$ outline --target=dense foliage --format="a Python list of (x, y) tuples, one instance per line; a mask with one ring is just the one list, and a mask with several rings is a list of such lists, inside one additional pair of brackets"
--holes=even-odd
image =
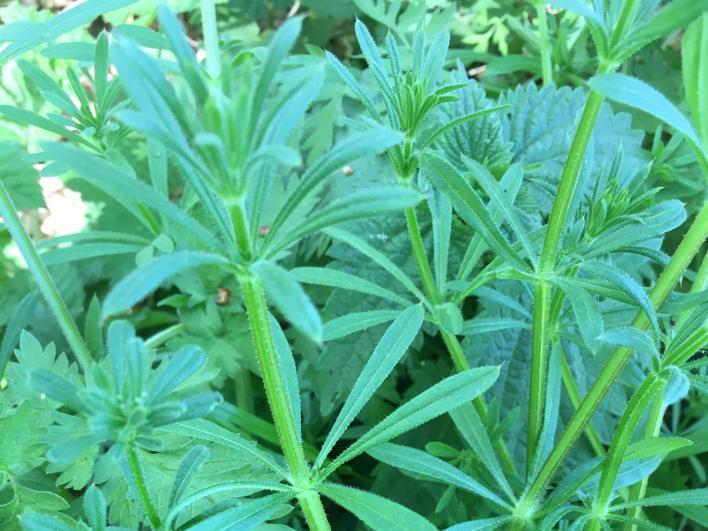
[[(397, 0), (221, 1), (88, 0), (75, 2), (12, 2), (0, 8), (0, 208), (4, 273), (0, 291), (0, 528), (41, 531), (124, 529), (261, 530), (701, 529), (708, 528), (708, 357), (708, 271), (705, 240), (708, 235), (708, 0), (606, 0)], [(57, 212), (56, 193), (82, 200)], [(48, 229), (73, 211), (79, 225)]]

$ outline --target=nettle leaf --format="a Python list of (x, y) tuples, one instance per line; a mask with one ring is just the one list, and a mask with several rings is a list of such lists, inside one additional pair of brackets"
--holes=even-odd
[(432, 531), (437, 528), (423, 517), (409, 509), (399, 504), (381, 496), (354, 488), (330, 483), (325, 483), (318, 488), (320, 492), (354, 514), (368, 526), (377, 531)]
[[(465, 122), (445, 132), (435, 143), (444, 153), (448, 161), (452, 162), (461, 170), (465, 170), (461, 155), (467, 156), (481, 164), (493, 169), (502, 167), (508, 163), (511, 158), (511, 145), (503, 138), (502, 123), (500, 118), (495, 112)], [(487, 98), (483, 89), (475, 80), (469, 80), (463, 65), (458, 63), (457, 69), (453, 73), (453, 82), (465, 84), (464, 88), (455, 91), (454, 95), (459, 99), (442, 107), (448, 121), (483, 110), (487, 110), (493, 107), (493, 102)]]
[(271, 262), (265, 261), (258, 261), (250, 267), (251, 271), (261, 279), (267, 295), (287, 320), (296, 328), (318, 343), (322, 341), (323, 327), (322, 322), (318, 311), (306, 293), (292, 275), (287, 271)]

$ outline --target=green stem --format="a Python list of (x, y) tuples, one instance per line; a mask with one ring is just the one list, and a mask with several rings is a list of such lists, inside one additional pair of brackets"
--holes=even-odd
[[(577, 409), (581, 401), (580, 395), (569, 364), (564, 352), (561, 350), (560, 354), (561, 372), (561, 377), (568, 396), (574, 409)], [(589, 422), (585, 429), (585, 433), (588, 440), (595, 453), (600, 457), (605, 456), (605, 450), (592, 424)]]
[(539, 49), (541, 58), (543, 86), (553, 84), (552, 60), (547, 17), (546, 4), (546, 0), (536, 3), (536, 8), (538, 20), (539, 42)]
[[(655, 437), (659, 435), (662, 423), (664, 411), (663, 398), (664, 400), (664, 389), (654, 401), (645, 428), (644, 437)], [(703, 258), (701, 265), (697, 273), (691, 288), (690, 293), (698, 293), (708, 287), (708, 253)], [(645, 495), (650, 477), (646, 477), (639, 482), (631, 486), (629, 490), (628, 502), (633, 502), (641, 500)], [(634, 507), (628, 510), (628, 514), (629, 518), (640, 519), (642, 511), (641, 507)], [(677, 329), (681, 326), (682, 322), (688, 317), (688, 311), (678, 317), (675, 327)], [(625, 531), (636, 531), (636, 525), (627, 523), (624, 527)]]
[(613, 488), (628, 446), (631, 441), (634, 432), (646, 408), (655, 398), (659, 400), (665, 381), (655, 373), (651, 373), (634, 393), (627, 407), (624, 412), (616, 429), (606, 457), (603, 463), (601, 475), (597, 493), (593, 505), (594, 520), (589, 525), (589, 531), (600, 531), (608, 509)]
[(569, 209), (576, 187), (585, 152), (588, 144), (604, 98), (593, 91), (589, 96), (575, 134), (561, 177), (549, 219), (539, 265), (539, 280), (535, 289), (532, 331), (532, 345), (528, 421), (527, 469), (529, 469), (536, 451), (543, 423), (546, 391), (549, 340), (548, 333), (551, 299), (549, 286), (546, 279), (553, 274), (561, 237), (566, 224)]
[[(519, 502), (517, 510), (522, 515), (532, 513), (541, 495), (572, 446), (584, 429), (599, 405), (615, 382), (622, 369), (633, 353), (632, 349), (625, 347), (619, 347), (610, 356), (597, 379), (567, 425), (554, 448), (542, 466), (538, 474)], [(708, 235), (708, 202), (706, 202), (681, 242), (668, 265), (658, 279), (650, 295), (653, 306), (658, 309), (671, 292), (702, 245)], [(650, 324), (644, 313), (640, 312), (635, 318), (631, 326), (643, 330)]]
[(434, 305), (439, 303), (439, 295), (435, 283), (432, 271), (428, 262), (417, 216), (414, 207), (410, 207), (405, 210), (405, 214), (410, 242), (415, 260), (419, 270), (424, 291), (430, 302)]
[(20, 220), (15, 207), (4, 183), (0, 179), (0, 213), (6, 226), (19, 249), (39, 289), (60, 327), (75, 357), (83, 372), (87, 371), (92, 359), (90, 352), (80, 333), (78, 328), (52, 278), (46, 268)]
[(182, 323), (178, 323), (162, 330), (145, 340), (145, 347), (149, 349), (153, 349), (157, 348), (186, 330), (186, 326)]
[(548, 331), (551, 299), (550, 292), (550, 286), (548, 282), (541, 280), (536, 285), (534, 293), (534, 302), (532, 322), (532, 346), (529, 399), (528, 410), (528, 430), (526, 464), (527, 475), (531, 473), (532, 467), (544, 421), (544, 409), (546, 398), (548, 363), (548, 352), (549, 336)]
[[(664, 407), (663, 400), (664, 390), (662, 389), (654, 400), (651, 407), (645, 430), (644, 437), (657, 437), (660, 432), (664, 411)], [(631, 486), (629, 490), (628, 502), (641, 500), (645, 495), (648, 484), (649, 476), (639, 482)], [(629, 509), (628, 515), (630, 518), (639, 519), (642, 511), (641, 507), (634, 507)], [(625, 531), (636, 531), (636, 524), (631, 524), (627, 523), (624, 527)]]
[(292, 483), (300, 492), (298, 499), (310, 529), (328, 531), (330, 527), (318, 494), (311, 490), (310, 469), (306, 462), (302, 446), (299, 439), (280, 369), (270, 327), (265, 296), (260, 280), (255, 276), (244, 274), (239, 279), (250, 323), (254, 342), (261, 369), (266, 396), (270, 407), (279, 441), (291, 474)]
[(239, 253), (244, 261), (251, 259), (252, 251), (251, 241), (248, 228), (248, 223), (246, 215), (244, 198), (242, 196), (229, 206), (234, 232)]
[(203, 36), (206, 54), (206, 65), (207, 71), (212, 79), (217, 79), (221, 73), (221, 53), (220, 53), (214, 0), (201, 0), (201, 12)]
[(142, 502), (151, 525), (154, 530), (159, 530), (161, 522), (150, 496), (142, 470), (140, 465), (135, 447), (133, 442), (128, 442), (125, 447), (126, 456), (130, 471), (137, 490)]
[[(428, 261), (415, 209), (411, 207), (405, 210), (405, 214), (409, 236), (415, 260), (419, 270), (425, 294), (433, 305), (440, 303), (440, 296), (437, 290), (432, 271)], [(461, 372), (471, 368), (462, 348), (458, 340), (455, 336), (440, 329), (443, 340), (451, 357), (456, 371)], [(502, 438), (496, 442), (496, 448), (506, 468), (512, 472), (516, 473), (514, 462)], [(482, 418), (486, 418), (487, 405), (483, 397), (479, 396), (473, 402), (474, 407)]]
[[(462, 372), (471, 368), (457, 337), (441, 330), (441, 334), (448, 351), (450, 354), (457, 372)], [(506, 470), (515, 474), (517, 473), (516, 467), (512, 457), (501, 436), (494, 444), (496, 450)], [(479, 416), (484, 420), (487, 418), (488, 405), (482, 396), (479, 396), (473, 400), (473, 405)]]

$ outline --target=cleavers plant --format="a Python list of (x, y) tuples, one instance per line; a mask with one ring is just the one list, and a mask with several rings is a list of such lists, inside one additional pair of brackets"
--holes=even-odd
[[(0, 28), (0, 66), (12, 64), (43, 103), (32, 109), (0, 104), (0, 118), (34, 134), (25, 149), (5, 140), (0, 146), (10, 161), (0, 161), (0, 215), (34, 283), (6, 321), (0, 349), (0, 446), (0, 525), (30, 530), (113, 529), (354, 529), (362, 526), (378, 530), (485, 529), (661, 529), (651, 508), (671, 506), (683, 525), (706, 525), (708, 498), (699, 440), (705, 432), (708, 262), (706, 258), (708, 157), (708, 2), (703, 0), (559, 0), (529, 3), (536, 33), (527, 33), (540, 79), (488, 96), (482, 83), (468, 77), (465, 52), (424, 1), (353, 1), (376, 26), (357, 19), (353, 26), (363, 71), (307, 41), (317, 33), (296, 2), (261, 46), (238, 36), (225, 3), (202, 0), (191, 18), (180, 19), (169, 7), (130, 0), (88, 0), (41, 22), (26, 20)], [(105, 211), (86, 230), (38, 241), (13, 201), (27, 193), (12, 173), (36, 182), (40, 170), (103, 202)], [(691, 209), (659, 185), (641, 132), (631, 128), (629, 111), (665, 124), (654, 136), (686, 146), (681, 167), (694, 168), (698, 209)], [(680, 62), (689, 118), (661, 93), (631, 74), (632, 56), (684, 28)], [(104, 15), (137, 8), (155, 11), (158, 30), (139, 23), (105, 25), (88, 43), (53, 42)], [(567, 77), (553, 58), (585, 41), (597, 73), (576, 89), (554, 86)], [(660, 470), (684, 457), (702, 481), (663, 490)], [(56, 78), (32, 60), (17, 58), (40, 48), (46, 58), (67, 60), (66, 80)], [(659, 175), (676, 172), (668, 155)], [(574, 42), (561, 42), (573, 27)]]

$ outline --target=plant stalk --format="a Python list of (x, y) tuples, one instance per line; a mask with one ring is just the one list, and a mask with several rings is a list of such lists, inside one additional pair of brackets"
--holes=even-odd
[(146, 512), (149, 521), (152, 527), (155, 531), (160, 530), (161, 522), (151, 498), (142, 470), (139, 463), (137, 453), (133, 442), (129, 442), (125, 446), (126, 457), (133, 480)]
[[(419, 270), (425, 294), (433, 305), (440, 303), (440, 295), (436, 287), (432, 271), (428, 261), (415, 209), (412, 207), (405, 210), (405, 214), (409, 236), (415, 260)], [(457, 372), (462, 372), (471, 368), (457, 337), (440, 329), (441, 335)], [(516, 473), (515, 464), (501, 437), (494, 445), (505, 467), (510, 471)], [(479, 416), (486, 419), (487, 405), (482, 396), (478, 396), (473, 400), (473, 404)]]
[(631, 441), (632, 436), (646, 408), (654, 399), (660, 400), (665, 381), (655, 373), (651, 373), (644, 380), (640, 386), (634, 393), (618, 424), (606, 457), (603, 463), (600, 481), (593, 505), (593, 511), (595, 516), (588, 527), (588, 531), (602, 531), (602, 522), (607, 512), (615, 482), (627, 449)]
[(206, 54), (206, 68), (208, 73), (212, 79), (217, 79), (221, 73), (221, 56), (219, 46), (218, 34), (214, 0), (201, 0), (201, 12), (203, 36)]
[(554, 83), (552, 65), (552, 50), (550, 44), (546, 5), (546, 1), (542, 0), (536, 3), (536, 8), (538, 20), (539, 42), (539, 48), (541, 59), (543, 85), (546, 86)]
[[(544, 490), (569, 451), (618, 377), (622, 369), (633, 353), (632, 349), (625, 347), (618, 347), (612, 354), (595, 382), (569, 422), (554, 448), (542, 466), (537, 475), (519, 502), (517, 509), (521, 514), (532, 513)], [(671, 292), (708, 236), (708, 202), (706, 202), (684, 237), (669, 263), (658, 279), (649, 296), (654, 308), (659, 308)], [(649, 322), (644, 313), (640, 312), (635, 318), (631, 326), (643, 330), (649, 326)]]
[(330, 527), (318, 493), (311, 490), (310, 469), (306, 462), (302, 446), (298, 437), (292, 412), (290, 408), (273, 341), (268, 316), (267, 306), (262, 285), (258, 278), (249, 274), (239, 276), (244, 302), (247, 310), (254, 343), (260, 364), (266, 394), (280, 444), (290, 471), (292, 484), (300, 491), (298, 498), (309, 527), (314, 531), (329, 531)]
[(543, 423), (546, 388), (549, 339), (548, 334), (551, 299), (549, 286), (545, 278), (550, 276), (554, 270), (561, 238), (567, 219), (569, 209), (576, 187), (585, 152), (588, 144), (604, 98), (593, 91), (589, 96), (576, 131), (561, 177), (551, 212), (539, 264), (539, 280), (535, 289), (532, 331), (532, 349), (528, 420), (527, 469), (530, 470), (536, 451)]
[(39, 289), (60, 327), (81, 369), (85, 373), (92, 359), (90, 352), (68, 308), (21, 222), (11, 198), (2, 180), (0, 180), (0, 213), (7, 228), (18, 247)]
[(434, 305), (439, 303), (440, 296), (436, 287), (432, 271), (427, 258), (418, 220), (414, 207), (405, 208), (405, 214), (410, 242), (412, 247), (414, 257), (419, 270), (424, 291), (430, 302)]
[[(664, 389), (654, 401), (652, 405), (645, 429), (644, 438), (655, 437), (659, 435), (662, 423), (664, 411), (663, 398), (664, 400)], [(700, 292), (708, 287), (708, 253), (703, 258), (701, 265), (697, 273), (690, 291), (692, 293)], [(645, 496), (650, 475), (629, 488), (628, 502), (633, 502), (641, 500)], [(628, 516), (635, 519), (640, 518), (642, 511), (641, 507), (634, 507), (628, 510)], [(683, 320), (688, 317), (688, 312), (685, 313), (679, 317), (676, 323), (676, 328), (680, 327)], [(625, 524), (625, 531), (636, 531), (636, 524)]]

